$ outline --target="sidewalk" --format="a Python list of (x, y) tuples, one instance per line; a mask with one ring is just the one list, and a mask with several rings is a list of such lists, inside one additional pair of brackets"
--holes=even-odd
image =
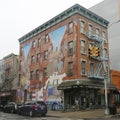
[[(112, 115), (105, 115), (105, 110), (103, 109), (93, 109), (95, 110), (83, 111), (71, 111), (67, 112), (55, 111), (48, 110), (48, 111), (47, 115), (50, 116), (59, 117), (63, 117), (66, 118), (64, 117), (75, 118), (108, 118), (114, 116)], [(118, 109), (117, 110), (117, 114), (114, 115), (120, 114), (120, 108)]]

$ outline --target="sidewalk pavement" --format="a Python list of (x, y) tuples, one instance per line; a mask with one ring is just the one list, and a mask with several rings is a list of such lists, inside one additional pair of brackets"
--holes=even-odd
[(111, 117), (119, 114), (120, 116), (120, 108), (118, 109), (117, 110), (117, 114), (113, 115), (105, 115), (105, 109), (98, 109), (83, 111), (66, 111), (64, 112), (60, 111), (56, 111), (48, 110), (47, 116), (61, 117), (68, 118), (110, 118)]

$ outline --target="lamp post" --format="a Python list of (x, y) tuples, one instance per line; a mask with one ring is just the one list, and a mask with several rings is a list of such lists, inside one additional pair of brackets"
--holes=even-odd
[(105, 114), (108, 115), (109, 114), (108, 103), (107, 88), (107, 81), (106, 72), (104, 75), (104, 81), (105, 93)]
[[(107, 72), (105, 64), (105, 60), (103, 60), (104, 72), (105, 70), (104, 77), (104, 82), (105, 96), (105, 114), (108, 115), (109, 114), (108, 101), (107, 88)], [(108, 27), (109, 29), (112, 25), (120, 22), (120, 20), (118, 20), (114, 22), (109, 25)], [(104, 45), (103, 43), (103, 47), (104, 49)]]

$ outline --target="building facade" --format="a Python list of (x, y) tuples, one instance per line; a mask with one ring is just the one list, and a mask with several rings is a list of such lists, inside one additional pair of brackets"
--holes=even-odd
[(120, 30), (119, 32), (120, 24), (120, 0), (105, 0), (101, 2), (90, 8), (90, 10), (99, 15), (103, 17), (109, 21), (110, 23), (108, 29), (109, 50), (110, 52), (109, 51), (110, 59), (110, 67), (112, 70), (116, 70), (120, 71), (120, 46), (119, 48), (120, 40), (119, 42), (120, 36)]
[(108, 84), (110, 83), (109, 74), (109, 59), (108, 38), (107, 29), (109, 22), (101, 17), (95, 14), (89, 10), (77, 4), (61, 13), (42, 25), (36, 28), (19, 39), (20, 46), (19, 69), (20, 93), (20, 100), (25, 101), (30, 99), (33, 100), (44, 100), (48, 104), (52, 104), (55, 100), (59, 104), (61, 100), (60, 98), (63, 97), (64, 99), (64, 104), (68, 107), (72, 107), (78, 100), (79, 106), (79, 110), (85, 107), (89, 107), (89, 103), (93, 103), (94, 107), (101, 106), (105, 106), (104, 97), (104, 76), (106, 79)]
[(17, 97), (18, 81), (18, 56), (13, 54), (14, 53), (10, 54), (5, 57), (4, 57), (2, 61), (3, 61), (3, 65), (2, 72), (3, 70), (2, 79), (1, 85), (0, 96), (1, 102), (3, 102), (3, 104), (7, 103), (9, 101), (13, 101), (17, 102)]

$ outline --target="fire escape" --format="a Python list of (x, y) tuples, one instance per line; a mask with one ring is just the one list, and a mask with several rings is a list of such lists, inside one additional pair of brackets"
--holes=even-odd
[(104, 48), (104, 43), (105, 45), (106, 39), (102, 37), (99, 37), (101, 36), (95, 34), (90, 31), (86, 34), (89, 39), (93, 42), (92, 46), (90, 46), (88, 50), (89, 57), (92, 61), (93, 59), (96, 65), (97, 65), (96, 68), (93, 69), (95, 69), (94, 72), (90, 70), (88, 76), (89, 79), (97, 79), (104, 80), (104, 74), (108, 74), (107, 66), (108, 58), (108, 57)]

